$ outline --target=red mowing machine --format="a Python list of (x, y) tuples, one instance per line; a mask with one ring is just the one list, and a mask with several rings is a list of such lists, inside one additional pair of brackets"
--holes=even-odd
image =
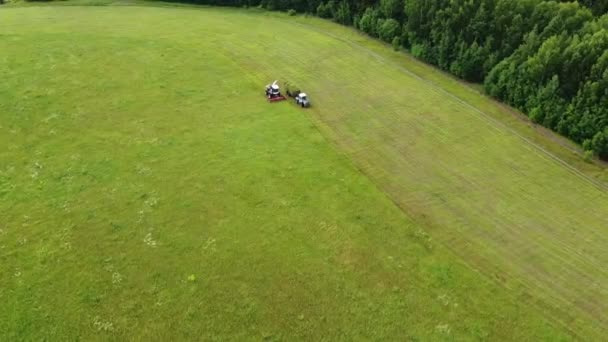
[(280, 92), (280, 90), (276, 80), (271, 84), (267, 85), (265, 89), (265, 94), (269, 102), (276, 102), (281, 101), (286, 99)]

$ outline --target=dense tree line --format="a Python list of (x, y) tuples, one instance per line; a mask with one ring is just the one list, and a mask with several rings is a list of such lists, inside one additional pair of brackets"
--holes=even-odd
[(608, 158), (608, 13), (608, 0), (586, 0), (581, 3), (531, 0), (255, 0), (246, 5), (260, 5), (269, 9), (279, 10), (294, 9), (300, 12), (314, 13), (323, 18), (328, 18), (345, 25), (351, 25), (372, 36), (409, 49), (413, 55), (468, 81), (483, 82), (487, 93), (524, 111), (535, 122), (552, 129), (582, 144), (584, 148), (604, 158)]
[(521, 109), (529, 115), (532, 120), (584, 144), (584, 148), (595, 152), (604, 158), (608, 157), (608, 15), (593, 19), (590, 12), (573, 4), (562, 4), (555, 10), (557, 15), (544, 27), (538, 26), (531, 31), (514, 53), (501, 61), (491, 70), (485, 79), (486, 89), (490, 95), (497, 97)]
[[(524, 111), (534, 121), (552, 129), (582, 144), (584, 148), (608, 159), (608, 15), (599, 16), (608, 9), (608, 0), (588, 2), (591, 8), (579, 3), (530, 0), (381, 0), (366, 6), (362, 12), (351, 13), (354, 27), (390, 43), (396, 39), (414, 55), (468, 81), (483, 82), (488, 93)], [(332, 8), (336, 5), (330, 1), (324, 5)]]
[(406, 47), (415, 56), (468, 81), (483, 83), (488, 94), (522, 110), (535, 122), (552, 129), (582, 144), (586, 150), (608, 160), (608, 0), (583, 0), (579, 2), (530, 0), (182, 0), (189, 2), (225, 6), (258, 6), (271, 10), (294, 10), (301, 13), (309, 13), (354, 27), (370, 35), (399, 47)]
[(608, 13), (608, 1), (604, 0), (581, 0), (580, 3), (584, 4), (584, 5), (592, 10), (596, 15), (600, 15)]

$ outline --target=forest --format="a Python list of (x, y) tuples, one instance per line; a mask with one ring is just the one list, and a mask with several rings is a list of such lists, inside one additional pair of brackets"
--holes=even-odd
[(293, 9), (304, 12), (312, 12), (345, 25), (351, 25), (364, 32), (399, 47), (407, 48), (415, 56), (467, 81), (483, 83), (488, 94), (521, 110), (535, 122), (551, 129), (583, 145), (587, 155), (594, 154), (603, 159), (608, 159), (608, 14), (608, 0), (576, 2), (564, 2), (529, 0), (414, 0), (347, 1), (318, 3), (313, 0), (262, 0), (261, 5), (269, 9)]
[(393, 45), (396, 49), (405, 48), (416, 57), (469, 82), (482, 83), (487, 94), (521, 110), (534, 122), (556, 131), (582, 145), (588, 158), (594, 155), (608, 160), (608, 0), (586, 0), (579, 2), (528, 0), (336, 0), (323, 1), (314, 0), (174, 0), (210, 5), (244, 7), (262, 7), (266, 9), (314, 14), (357, 29)]

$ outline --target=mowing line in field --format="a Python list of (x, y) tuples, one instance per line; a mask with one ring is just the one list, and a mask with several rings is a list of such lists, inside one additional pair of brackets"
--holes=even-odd
[[(432, 113), (411, 117), (416, 105), (400, 107), (404, 102), (391, 102), (399, 93), (392, 91), (365, 93), (365, 88), (358, 85), (368, 83), (363, 73), (357, 76), (347, 52), (331, 60), (317, 59), (312, 70), (322, 73), (324, 85), (316, 96), (327, 107), (313, 111), (322, 126), (328, 125), (338, 145), (354, 159), (361, 169), (392, 197), (396, 196), (395, 203), (414, 218), (437, 231), (435, 235), (472, 266), (489, 275), (496, 268), (517, 288), (529, 288), (544, 310), (556, 311), (561, 318), (552, 317), (576, 332), (579, 328), (568, 322), (575, 312), (599, 323), (598, 328), (604, 331), (602, 313), (605, 309), (604, 302), (596, 298), (605, 298), (608, 293), (602, 284), (607, 277), (601, 247), (606, 241), (599, 222), (604, 222), (605, 186), (588, 177), (545, 149), (476, 108), (477, 117), (488, 125), (478, 127), (489, 147), (495, 139), (507, 144), (509, 134), (522, 142), (521, 150), (531, 153), (512, 165), (513, 169), (496, 174), (497, 185), (506, 190), (510, 186), (509, 179), (500, 179), (507, 171), (518, 182), (533, 185), (533, 177), (542, 177), (543, 164), (534, 159), (544, 160), (557, 169), (551, 174), (558, 177), (560, 168), (596, 190), (581, 188), (581, 196), (593, 205), (582, 209), (579, 203), (569, 201), (567, 196), (554, 204), (551, 199), (555, 191), (545, 195), (538, 186), (526, 194), (526, 187), (519, 186), (519, 194), (497, 192), (486, 182), (477, 182), (476, 177), (468, 178), (454, 173), (452, 164), (446, 164), (439, 158), (434, 158), (431, 165), (419, 158), (416, 144), (426, 144), (425, 139), (435, 139), (443, 144), (450, 143), (454, 131), (468, 129), (466, 121), (446, 127), (444, 122), (434, 122)], [(517, 200), (510, 198), (496, 209), (481, 202), (469, 205), (457, 198), (442, 198), (445, 194), (435, 193), (433, 187), (425, 186), (424, 182), (445, 183), (447, 189), (466, 193), (468, 188), (474, 192), (471, 201), (485, 201), (477, 195), (486, 192), (495, 196), (519, 196), (525, 204), (543, 201), (554, 212), (529, 211), (521, 207), (499, 208)], [(566, 202), (572, 208), (565, 211), (573, 213), (575, 206), (581, 216), (588, 215), (589, 229), (571, 235), (567, 230), (586, 226), (583, 221), (554, 216), (556, 207), (568, 208)], [(464, 171), (468, 173), (481, 166), (477, 155), (468, 154), (466, 144), (459, 152)], [(409, 141), (407, 131), (398, 126), (405, 124), (410, 131), (421, 125), (433, 130), (433, 136)], [(379, 55), (334, 35), (328, 36), (357, 50), (363, 49), (379, 63), (395, 67), (394, 63), (388, 63)], [(399, 66), (399, 70), (409, 77), (421, 81), (435, 94), (444, 95), (446, 91)], [(277, 53), (275, 59), (285, 58), (306, 69), (309, 55), (288, 56)], [(477, 147), (496, 166), (510, 161), (495, 159), (495, 146), (491, 148)], [(346, 102), (340, 100), (344, 96), (353, 101), (348, 109), (368, 110), (379, 114), (365, 115), (344, 110)], [(415, 184), (404, 177), (417, 177), (422, 184), (414, 191), (398, 183)], [(469, 111), (472, 105), (450, 93), (448, 97)], [(580, 250), (583, 239), (590, 239), (589, 251)], [(418, 173), (416, 169), (435, 170), (432, 177)], [(597, 284), (590, 287), (573, 286), (576, 281)], [(507, 216), (512, 210), (521, 210), (514, 221)], [(491, 212), (506, 209), (507, 212), (493, 218)], [(333, 63), (337, 68), (328, 72), (328, 63)], [(285, 74), (294, 74), (290, 69), (281, 68)], [(494, 130), (497, 134), (490, 134), (484, 127)], [(409, 89), (414, 96), (409, 100), (416, 100), (416, 93)], [(325, 31), (316, 29), (319, 34), (326, 35)], [(534, 172), (528, 171), (528, 166), (534, 166)], [(351, 73), (337, 71), (350, 69)], [(297, 48), (291, 45), (286, 51)], [(315, 81), (306, 77), (309, 84)], [(267, 49), (272, 50), (272, 44), (268, 44)], [(382, 83), (371, 80), (374, 85)], [(455, 112), (463, 113), (453, 106)], [(391, 151), (389, 145), (396, 146)]]
[[(493, 108), (467, 113), (476, 102), (454, 95), (411, 70), (354, 38), (342, 39), (339, 26), (329, 36), (322, 21), (299, 24), (275, 14), (230, 9), (60, 8), (46, 7), (2, 11), (0, 47), (11, 52), (0, 63), (8, 82), (0, 83), (2, 132), (0, 139), (10, 146), (0, 156), (11, 168), (0, 167), (0, 209), (8, 212), (8, 226), (0, 225), (0, 257), (15, 275), (0, 278), (8, 309), (0, 310), (0, 340), (43, 339), (42, 332), (56, 332), (56, 339), (116, 338), (121, 339), (187, 338), (245, 339), (248, 335), (281, 339), (444, 340), (563, 340), (566, 330), (580, 339), (601, 340), (608, 330), (608, 268), (608, 204), (605, 189), (590, 183), (506, 126), (487, 119)], [(311, 95), (313, 107), (305, 111), (289, 101), (268, 104), (262, 94), (264, 85), (276, 79), (292, 81)], [(65, 306), (53, 307), (66, 293), (73, 293)], [(72, 238), (59, 229), (67, 224)]]
[(608, 185), (592, 178), (583, 173), (562, 159), (553, 154), (500, 121), (496, 119), (454, 94), (438, 86), (432, 82), (412, 72), (406, 68), (385, 58), (381, 55), (351, 40), (340, 37), (325, 30), (320, 29), (312, 25), (296, 22), (296, 24), (321, 33), (348, 44), (374, 57), (384, 64), (389, 64), (397, 68), (401, 71), (429, 85), (438, 92), (447, 95), (477, 113), (490, 123), (494, 129), (501, 130), (506, 130), (515, 135), (533, 147), (539, 152), (544, 154), (552, 160), (565, 167), (577, 176), (582, 178), (603, 190), (608, 190)]

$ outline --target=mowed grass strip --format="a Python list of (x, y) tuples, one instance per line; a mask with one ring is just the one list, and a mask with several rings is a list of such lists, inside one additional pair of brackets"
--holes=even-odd
[[(601, 335), (602, 323), (573, 311), (570, 327), (556, 325), (553, 306), (566, 300), (567, 307), (581, 310), (569, 292), (564, 300), (552, 298), (575, 276), (567, 266), (582, 266), (591, 271), (605, 256), (598, 248), (603, 240), (601, 229), (592, 234), (602, 207), (589, 207), (581, 214), (574, 206), (554, 218), (556, 204), (544, 203), (551, 210), (543, 215), (530, 208), (518, 214), (511, 211), (541, 197), (560, 194), (569, 199), (605, 204), (605, 196), (501, 130), (494, 132), (448, 99), (442, 106), (426, 100), (439, 100), (440, 93), (342, 42), (283, 20), (242, 11), (141, 8), (63, 8), (0, 9), (0, 50), (10, 52), (0, 57), (0, 135), (0, 204), (1, 289), (0, 332), (2, 339), (207, 339), (437, 339), (546, 340), (567, 339), (566, 331), (591, 339)], [(287, 103), (268, 105), (261, 97), (261, 86), (275, 78), (291, 79), (311, 93), (314, 108), (306, 113)], [(576, 219), (590, 225), (579, 228), (592, 249), (566, 255), (574, 264), (554, 266), (558, 242), (567, 247), (579, 241), (566, 235), (563, 228)], [(506, 160), (494, 152), (503, 148), (507, 157), (521, 152), (519, 185), (510, 191), (509, 178), (491, 183), (490, 176), (519, 175), (502, 169)], [(564, 274), (543, 298), (534, 286), (546, 285), (531, 274), (545, 263)], [(544, 172), (566, 188), (541, 193), (549, 179), (535, 187), (530, 170)], [(517, 224), (528, 214), (540, 223), (534, 240), (528, 241)], [(536, 260), (525, 258), (546, 233), (549, 218), (557, 225)], [(510, 228), (516, 233), (513, 246), (490, 249)], [(318, 128), (354, 160), (354, 165), (328, 145)], [(480, 275), (456, 259), (456, 254), (486, 274)], [(602, 305), (605, 283), (600, 282), (596, 308)], [(505, 288), (488, 281), (487, 275), (505, 280)], [(469, 135), (461, 147), (451, 149), (461, 134)], [(421, 224), (414, 223), (393, 205), (392, 200)], [(527, 195), (515, 197), (512, 191), (532, 187)], [(503, 199), (501, 215), (491, 201)], [(599, 282), (606, 273), (588, 274)], [(583, 300), (593, 289), (576, 294)], [(354, 168), (369, 174), (373, 183)], [(551, 311), (538, 311), (545, 304)]]
[[(224, 46), (242, 65), (256, 65), (258, 70), (265, 68), (307, 87), (314, 96), (317, 105), (312, 114), (324, 133), (333, 140), (354, 160), (356, 165), (387, 193), (396, 204), (431, 231), (432, 236), (441, 241), (475, 268), (507, 287), (517, 289), (524, 300), (533, 302), (575, 332), (586, 331), (579, 323), (580, 316), (593, 322), (596, 337), (604, 334), (608, 323), (603, 313), (608, 311), (608, 272), (603, 265), (608, 261), (608, 234), (608, 197), (602, 184), (587, 179), (520, 137), (516, 132), (496, 123), (458, 99), (447, 95), (446, 91), (401, 69), (409, 64), (396, 65), (388, 58), (365, 52), (365, 47), (335, 37), (347, 30), (334, 25), (329, 36), (321, 30), (313, 30), (302, 38), (294, 39), (301, 28), (284, 21), (284, 26), (277, 25), (277, 31), (243, 32)], [(306, 25), (314, 25), (317, 21), (311, 19)]]
[(328, 34), (337, 39), (352, 45), (362, 52), (381, 58), (383, 62), (392, 64), (404, 72), (412, 74), (435, 87), (441, 92), (446, 93), (458, 102), (463, 101), (476, 112), (504, 129), (509, 130), (535, 145), (539, 148), (548, 152), (552, 155), (551, 159), (556, 159), (560, 160), (601, 186), (608, 187), (608, 171), (606, 162), (597, 161), (593, 162), (585, 162), (580, 147), (563, 137), (551, 132), (543, 127), (532, 123), (525, 115), (510, 107), (501, 104), (481, 94), (481, 85), (467, 83), (420, 61), (408, 54), (387, 48), (387, 44), (371, 38), (354, 29), (346, 29), (329, 21), (303, 17), (296, 17), (288, 20), (299, 20), (300, 24), (305, 25), (310, 28)]

